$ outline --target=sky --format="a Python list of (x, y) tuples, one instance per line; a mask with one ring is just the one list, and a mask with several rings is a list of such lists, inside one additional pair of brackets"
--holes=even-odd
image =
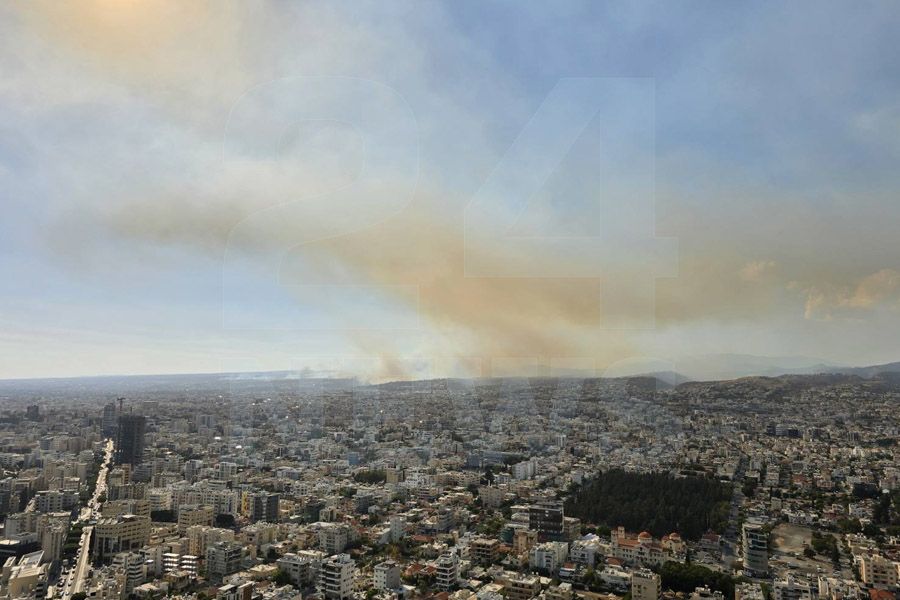
[(0, 8), (0, 378), (289, 369), (318, 374), (352, 374), (374, 380), (438, 376), (665, 370), (706, 355), (743, 354), (860, 365), (900, 360), (895, 344), (900, 328), (900, 60), (894, 47), (900, 9), (894, 2), (713, 3), (709, 2), (191, 2), (101, 0), (67, 3), (22, 0)]

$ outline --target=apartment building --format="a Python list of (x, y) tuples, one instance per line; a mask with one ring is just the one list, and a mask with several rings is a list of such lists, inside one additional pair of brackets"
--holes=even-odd
[(373, 585), (374, 589), (383, 591), (394, 590), (400, 587), (401, 578), (401, 570), (399, 565), (393, 560), (387, 560), (374, 566), (373, 581)]
[(459, 558), (456, 552), (450, 551), (443, 553), (436, 562), (436, 570), (435, 587), (441, 591), (451, 591), (458, 585), (459, 575)]
[(327, 523), (323, 525), (319, 531), (319, 547), (328, 555), (333, 555), (342, 553), (346, 548), (349, 542), (350, 531), (348, 526), (344, 524)]
[(178, 508), (177, 524), (179, 533), (185, 534), (189, 527), (200, 526), (211, 526), (215, 517), (213, 507), (204, 505), (183, 505)]
[(79, 501), (79, 494), (77, 490), (43, 490), (37, 492), (34, 499), (36, 511), (42, 513), (68, 511), (77, 505)]
[(898, 584), (898, 564), (880, 555), (862, 555), (857, 558), (857, 562), (859, 567), (860, 578), (865, 585), (880, 589), (895, 588)]
[(568, 557), (568, 544), (564, 542), (544, 542), (533, 547), (530, 552), (529, 562), (532, 569), (536, 569), (550, 576), (555, 576)]
[(242, 566), (244, 552), (244, 548), (241, 544), (234, 542), (219, 542), (212, 545), (207, 549), (206, 556), (206, 565), (208, 578), (215, 583), (220, 583), (224, 577), (240, 570)]
[(486, 566), (493, 564), (497, 559), (499, 551), (500, 542), (496, 539), (481, 537), (477, 537), (470, 542), (470, 555), (473, 561), (479, 565)]
[(353, 579), (355, 572), (355, 564), (349, 554), (337, 554), (323, 561), (320, 569), (318, 591), (327, 600), (344, 600), (351, 597), (353, 590)]
[(314, 584), (318, 579), (321, 565), (326, 556), (324, 553), (316, 551), (303, 551), (296, 553), (289, 553), (284, 555), (278, 559), (277, 564), (280, 569), (288, 575), (292, 583), (300, 587), (304, 587)]
[(812, 600), (815, 596), (817, 592), (817, 588), (811, 585), (808, 580), (796, 578), (789, 574), (783, 579), (775, 579), (772, 590), (774, 600)]
[(528, 600), (538, 595), (541, 589), (540, 580), (537, 576), (529, 575), (524, 575), (512, 574), (505, 579), (505, 581), (503, 589), (507, 600)]
[(530, 529), (517, 529), (513, 535), (513, 550), (515, 554), (519, 555), (530, 551), (538, 542), (538, 532)]
[(765, 529), (763, 523), (753, 520), (749, 520), (743, 524), (743, 561), (744, 569), (749, 575), (757, 577), (765, 577), (768, 573), (769, 569), (768, 562), (768, 534)]
[(537, 531), (540, 540), (558, 541), (564, 539), (564, 535), (563, 524), (564, 516), (562, 504), (558, 502), (543, 502), (531, 505), (528, 509), (529, 529)]
[(201, 556), (205, 556), (207, 548), (211, 545), (223, 541), (228, 541), (233, 542), (235, 538), (234, 530), (196, 525), (187, 528), (186, 532), (186, 536), (188, 540), (188, 552), (193, 555)]
[(645, 568), (636, 569), (632, 574), (631, 583), (631, 590), (632, 600), (659, 600), (661, 593), (661, 580), (660, 575)]

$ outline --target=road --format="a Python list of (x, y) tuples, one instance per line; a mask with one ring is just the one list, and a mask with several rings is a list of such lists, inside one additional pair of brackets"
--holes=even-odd
[[(90, 566), (90, 553), (91, 539), (93, 527), (87, 524), (83, 530), (74, 567), (67, 575), (61, 596), (63, 600), (69, 600), (71, 596), (82, 591), (85, 579)], [(107, 475), (112, 459), (114, 448), (113, 440), (108, 440), (105, 457), (99, 472), (94, 493), (87, 506), (83, 508), (79, 516), (79, 522), (86, 523), (99, 517), (102, 503), (99, 498), (106, 493), (107, 485)]]
[(728, 527), (723, 535), (722, 545), (721, 560), (724, 571), (728, 573), (732, 573), (732, 564), (737, 558), (737, 547), (739, 536), (738, 526), (740, 509), (744, 502), (744, 496), (742, 492), (742, 486), (744, 478), (745, 462), (745, 457), (741, 456), (740, 461), (733, 480), (733, 496), (731, 501)]

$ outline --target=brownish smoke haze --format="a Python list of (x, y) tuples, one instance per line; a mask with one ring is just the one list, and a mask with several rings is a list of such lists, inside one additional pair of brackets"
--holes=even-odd
[[(420, 207), (405, 211), (396, 217), (358, 233), (302, 246), (295, 250), (294, 258), (307, 263), (312, 262), (327, 282), (337, 272), (349, 270), (351, 281), (355, 276), (366, 282), (387, 285), (386, 290), (398, 290), (397, 299), (419, 309), (421, 316), (438, 330), (464, 344), (468, 355), (513, 357), (620, 356), (627, 345), (617, 336), (594, 336), (601, 324), (600, 281), (589, 279), (467, 277), (465, 273), (462, 220), (428, 214)], [(417, 285), (418, 294), (403, 294), (405, 284)], [(537, 263), (540, 257), (529, 257)], [(470, 236), (467, 243), (475, 243)]]
[[(601, 366), (636, 352), (623, 332), (602, 330), (601, 283), (599, 279), (475, 277), (465, 276), (462, 211), (439, 213), (426, 207), (420, 199), (415, 205), (388, 219), (358, 232), (296, 246), (283, 261), (282, 284), (325, 284), (376, 285), (394, 301), (419, 312), (420, 319), (438, 338), (428, 352), (461, 357), (523, 357), (546, 361), (561, 357), (593, 357)], [(104, 222), (111, 230), (123, 238), (163, 245), (185, 245), (221, 255), (239, 210), (232, 202), (202, 208), (188, 203), (157, 201), (122, 209)], [(267, 239), (240, 237), (233, 248), (258, 260), (280, 260), (260, 249), (290, 246), (292, 227), (287, 219), (274, 231), (258, 232)], [(401, 373), (390, 333), (354, 332), (366, 324), (347, 323), (358, 347), (369, 355), (377, 356), (397, 374)], [(555, 259), (548, 257), (510, 257), (543, 268)], [(470, 264), (479, 260), (478, 240), (468, 237)], [(309, 222), (292, 229), (308, 234)], [(503, 272), (503, 264), (492, 264), (498, 272)], [(302, 218), (302, 210), (293, 217)], [(438, 204), (430, 199), (427, 206)]]
[[(602, 280), (579, 278), (545, 278), (467, 277), (465, 273), (462, 201), (444, 202), (442, 196), (420, 193), (413, 205), (390, 218), (354, 233), (295, 246), (283, 261), (282, 284), (358, 284), (384, 286), (381, 293), (410, 310), (417, 310), (430, 335), (426, 352), (444, 356), (533, 358), (544, 364), (556, 358), (591, 358), (598, 369), (642, 352), (631, 332), (603, 329)], [(768, 284), (742, 281), (740, 263), (709, 258), (685, 260), (680, 279), (660, 280), (656, 316), (659, 327), (703, 318), (750, 318), (769, 310), (778, 281)], [(231, 229), (242, 213), (237, 198), (225, 203), (195, 204), (181, 200), (156, 198), (153, 202), (139, 203), (108, 218), (106, 223), (118, 236), (153, 244), (193, 246), (221, 256)], [(274, 231), (256, 231), (257, 237), (241, 237), (237, 251), (261, 260), (282, 260), (265, 252), (266, 246), (285, 248), (309, 232), (311, 223), (303, 220), (303, 206), (294, 213), (287, 212)], [(381, 356), (385, 371), (402, 374), (395, 337), (389, 332), (357, 331), (366, 325), (347, 323), (359, 349), (371, 356)], [(487, 253), (480, 251), (478, 237), (469, 236), (469, 261), (489, 272), (503, 273), (504, 264), (485, 264)], [(509, 256), (512, 265), (529, 264), (544, 273), (557, 264), (559, 256)], [(622, 268), (627, 268), (629, 257), (621, 257)]]

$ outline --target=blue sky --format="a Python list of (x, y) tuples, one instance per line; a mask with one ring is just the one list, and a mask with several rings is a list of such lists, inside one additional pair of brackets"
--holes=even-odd
[[(0, 12), (0, 377), (306, 368), (384, 378), (468, 373), (472, 364), (528, 371), (531, 364), (606, 369), (640, 360), (677, 365), (683, 357), (721, 353), (814, 357), (851, 365), (896, 360), (895, 340), (900, 320), (898, 161), (900, 157), (900, 61), (892, 47), (900, 12), (895, 3), (540, 3), (536, 2), (356, 3), (191, 3), (97, 0), (70, 6), (48, 2), (12, 2)], [(566, 78), (596, 78), (591, 92), (541, 116)], [(531, 124), (538, 140), (502, 173), (496, 170)], [(465, 221), (466, 207), (488, 188), (495, 217)], [(597, 112), (572, 141), (564, 137), (580, 109)], [(637, 278), (657, 241), (664, 269)], [(627, 243), (633, 225), (645, 228), (650, 241)], [(568, 149), (559, 157), (543, 150), (556, 143)], [(610, 313), (621, 313), (624, 323), (610, 328)], [(545, 166), (548, 176), (525, 189)]]

